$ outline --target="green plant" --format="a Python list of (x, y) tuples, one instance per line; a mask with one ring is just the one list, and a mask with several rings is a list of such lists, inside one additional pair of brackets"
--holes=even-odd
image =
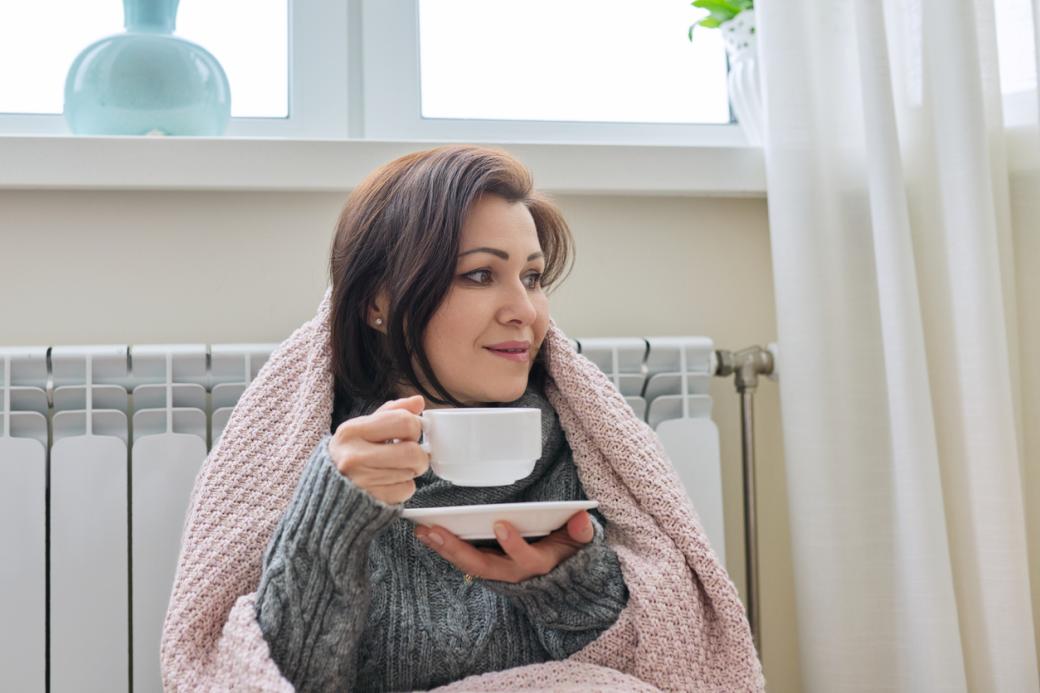
[(694, 0), (691, 5), (698, 8), (708, 10), (710, 14), (689, 26), (688, 37), (691, 42), (694, 28), (698, 26), (706, 28), (718, 28), (722, 24), (732, 19), (743, 11), (753, 9), (754, 0)]

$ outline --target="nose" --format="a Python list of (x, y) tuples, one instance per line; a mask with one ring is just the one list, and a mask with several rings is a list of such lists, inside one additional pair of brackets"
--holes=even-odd
[(499, 317), (502, 322), (522, 325), (533, 323), (537, 316), (537, 310), (527, 287), (522, 280), (518, 280), (505, 290), (499, 310)]

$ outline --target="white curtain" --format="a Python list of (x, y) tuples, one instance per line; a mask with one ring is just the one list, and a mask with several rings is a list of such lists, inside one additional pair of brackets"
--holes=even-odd
[(767, 128), (765, 147), (780, 353), (779, 371), (802, 674), (805, 691), (1037, 691), (1040, 687), (1027, 544), (1025, 448), (1020, 374), (1020, 311), (1037, 310), (1032, 302), (1016, 303), (1015, 252), (992, 0), (760, 0), (757, 10)]

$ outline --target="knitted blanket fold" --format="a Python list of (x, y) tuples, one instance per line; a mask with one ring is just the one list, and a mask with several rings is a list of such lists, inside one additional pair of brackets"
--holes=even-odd
[[(550, 349), (546, 396), (557, 412), (583, 486), (607, 520), (606, 539), (618, 555), (630, 598), (616, 622), (597, 639), (566, 660), (529, 665), (470, 677), (435, 690), (442, 691), (479, 690), (762, 691), (766, 685), (737, 590), (711, 548), (696, 512), (654, 431), (636, 416), (604, 372), (575, 350), (552, 319), (542, 349)], [(332, 291), (328, 288), (314, 318), (300, 326), (275, 350), (236, 404), (221, 438), (211, 450), (195, 482), (184, 527), (181, 551), (160, 647), (163, 682), (166, 691), (229, 690), (293, 691), (292, 685), (278, 672), (256, 620), (254, 599), (264, 550), (292, 495), (308, 457), (331, 424), (333, 397), (328, 324)]]

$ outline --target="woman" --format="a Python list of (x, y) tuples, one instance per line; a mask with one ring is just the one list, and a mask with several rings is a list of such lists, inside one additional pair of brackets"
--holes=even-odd
[[(356, 189), (346, 204), (335, 239), (331, 262), (335, 406), (331, 432), (317, 447), (266, 554), (257, 597), (257, 619), (282, 673), (300, 690), (423, 690), (471, 675), (570, 656), (612, 624), (628, 599), (617, 556), (604, 542), (602, 525), (583, 510), (550, 537), (529, 543), (505, 521), (495, 528), (502, 550), (477, 549), (439, 526), (427, 530), (399, 517), (401, 508), (586, 498), (557, 418), (542, 391), (541, 346), (550, 320), (545, 286), (559, 275), (571, 244), (566, 224), (548, 202), (531, 192), (524, 170), (510, 160), (472, 147), (400, 158)], [(531, 476), (506, 487), (460, 488), (435, 476), (419, 443), (424, 408), (501, 405), (542, 409), (543, 453)], [(523, 343), (525, 359), (504, 358), (492, 348), (507, 342)]]
[[(712, 552), (677, 475), (652, 430), (635, 416), (606, 375), (576, 352), (549, 316), (546, 289), (559, 279), (570, 257), (571, 238), (561, 214), (532, 188), (529, 171), (503, 151), (466, 145), (448, 145), (402, 157), (376, 171), (352, 192), (341, 216), (329, 263), (332, 283), (316, 315), (277, 348), (241, 397), (196, 481), (160, 650), (166, 690), (416, 689), (448, 684), (449, 689), (763, 690), (764, 680), (737, 591)], [(506, 487), (458, 488), (434, 476), (419, 445), (419, 413), (427, 407), (536, 406), (542, 413), (543, 453), (530, 476)], [(527, 542), (506, 522), (497, 527), (498, 549), (473, 547), (440, 527), (417, 528), (400, 517), (401, 508), (586, 498), (597, 499), (602, 514), (579, 512), (549, 537)], [(526, 359), (501, 357), (504, 342), (525, 347)]]

